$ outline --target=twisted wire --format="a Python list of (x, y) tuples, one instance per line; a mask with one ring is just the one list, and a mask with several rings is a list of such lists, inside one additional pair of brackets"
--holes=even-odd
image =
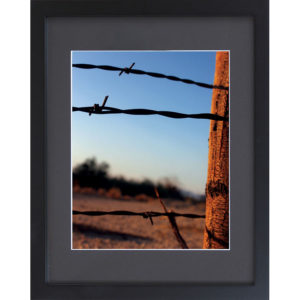
[(195, 119), (206, 119), (218, 121), (227, 121), (228, 119), (227, 117), (223, 117), (219, 115), (215, 114), (208, 113), (192, 114), (187, 114), (169, 111), (159, 111), (148, 109), (121, 109), (110, 107), (100, 107), (96, 105), (89, 107), (72, 107), (72, 112), (78, 111), (87, 113), (92, 114), (117, 114), (140, 115), (160, 115), (166, 117), (178, 119), (190, 118)]
[(124, 215), (127, 216), (141, 216), (144, 218), (149, 218), (165, 216), (177, 217), (194, 218), (192, 219), (201, 218), (205, 218), (205, 215), (191, 214), (186, 213), (166, 212), (157, 212), (153, 211), (141, 212), (137, 212), (121, 210), (113, 211), (81, 211), (73, 210), (73, 215), (79, 215), (96, 216), (111, 215), (120, 216)]
[(72, 66), (76, 68), (85, 69), (99, 69), (109, 71), (114, 71), (123, 72), (127, 74), (145, 75), (157, 78), (163, 78), (174, 81), (186, 83), (184, 84), (190, 84), (205, 88), (212, 89), (229, 90), (229, 88), (225, 86), (216, 86), (214, 85), (201, 82), (197, 82), (193, 80), (189, 79), (180, 78), (176, 76), (153, 72), (148, 72), (143, 70), (128, 68), (123, 68), (107, 65), (102, 65), (82, 64), (73, 64)]

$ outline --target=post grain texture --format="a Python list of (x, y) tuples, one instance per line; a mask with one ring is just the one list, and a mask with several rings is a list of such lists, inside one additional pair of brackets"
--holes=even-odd
[[(219, 121), (211, 120), (210, 122), (209, 145), (208, 166), (206, 190), (206, 214), (203, 249), (229, 249), (229, 121)], [(225, 51), (216, 52), (216, 65), (215, 70), (214, 85), (229, 87), (229, 52)], [(229, 90), (221, 90), (213, 89), (211, 113), (225, 117), (229, 120)]]

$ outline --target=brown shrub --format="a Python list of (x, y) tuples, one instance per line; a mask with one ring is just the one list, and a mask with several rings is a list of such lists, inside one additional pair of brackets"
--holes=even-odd
[(84, 187), (80, 189), (80, 193), (86, 194), (88, 195), (92, 195), (96, 194), (96, 190), (90, 187)]
[(144, 194), (139, 194), (135, 196), (135, 199), (139, 201), (147, 202), (151, 200), (152, 200), (152, 198)]
[(73, 188), (73, 193), (79, 193), (83, 194), (92, 195), (96, 193), (96, 192), (93, 188), (89, 187), (81, 187), (78, 185), (74, 185)]
[(101, 188), (100, 187), (97, 191), (97, 194), (100, 196), (106, 196), (107, 191), (105, 189)]
[(109, 189), (109, 191), (107, 191), (106, 196), (112, 198), (116, 199), (120, 199), (122, 196), (121, 190), (118, 188), (114, 188), (116, 187)]
[(81, 189), (79, 185), (74, 185), (73, 188), (73, 193), (80, 193), (81, 191)]

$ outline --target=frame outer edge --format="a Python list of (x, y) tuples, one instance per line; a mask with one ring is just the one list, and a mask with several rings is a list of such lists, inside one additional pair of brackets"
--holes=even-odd
[[(135, 299), (140, 299), (141, 292), (145, 299), (153, 299), (164, 295), (164, 299), (169, 299), (180, 296), (191, 299), (199, 299), (200, 294), (206, 299), (231, 299), (237, 297), (245, 299), (269, 299), (269, 0), (233, 0), (229, 1), (215, 0), (201, 2), (194, 0), (181, 1), (175, 0), (145, 1), (131, 0), (127, 1), (115, 0), (107, 1), (101, 0), (95, 1), (71, 0), (67, 1), (31, 0), (31, 135), (31, 299), (65, 299), (69, 297), (73, 299), (87, 299), (91, 297), (102, 297), (106, 299), (117, 299), (121, 295)], [(53, 285), (47, 284), (45, 280), (46, 260), (45, 201), (46, 181), (45, 172), (46, 168), (45, 137), (45, 51), (45, 18), (49, 16), (59, 16), (63, 17), (78, 16), (104, 16), (120, 15), (145, 16), (149, 15), (180, 16), (231, 16), (250, 15), (254, 17), (255, 25), (255, 66), (255, 105), (254, 109), (255, 117), (254, 127), (255, 139), (254, 149), (255, 153), (255, 243), (255, 282), (250, 286), (225, 286), (203, 285), (199, 286), (187, 285), (183, 286), (163, 285), (151, 286), (147, 285), (131, 286), (117, 286)]]

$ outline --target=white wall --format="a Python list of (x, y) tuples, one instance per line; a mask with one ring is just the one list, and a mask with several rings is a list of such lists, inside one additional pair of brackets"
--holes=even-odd
[[(12, 1), (1, 1), (0, 34), (1, 38), (0, 73), (1, 92), (0, 105), (0, 130), (1, 134), (0, 177), (1, 192), (0, 201), (0, 230), (1, 234), (0, 243), (1, 286), (0, 295), (1, 299), (29, 299), (29, 154), (29, 22), (29, 0), (16, 0)], [(300, 61), (299, 57), (300, 41), (298, 32), (300, 25), (298, 13), (300, 8), (299, 2), (295, 0), (277, 1), (271, 0), (271, 130), (271, 295), (271, 299), (294, 299), (298, 292), (298, 274), (300, 267), (300, 261), (298, 254), (300, 244), (298, 236), (300, 203), (298, 188), (300, 187), (299, 178), (300, 162), (299, 158), (300, 144), (299, 124), (300, 100), (299, 92), (300, 80)], [(12, 210), (14, 214), (10, 214), (6, 210)]]

